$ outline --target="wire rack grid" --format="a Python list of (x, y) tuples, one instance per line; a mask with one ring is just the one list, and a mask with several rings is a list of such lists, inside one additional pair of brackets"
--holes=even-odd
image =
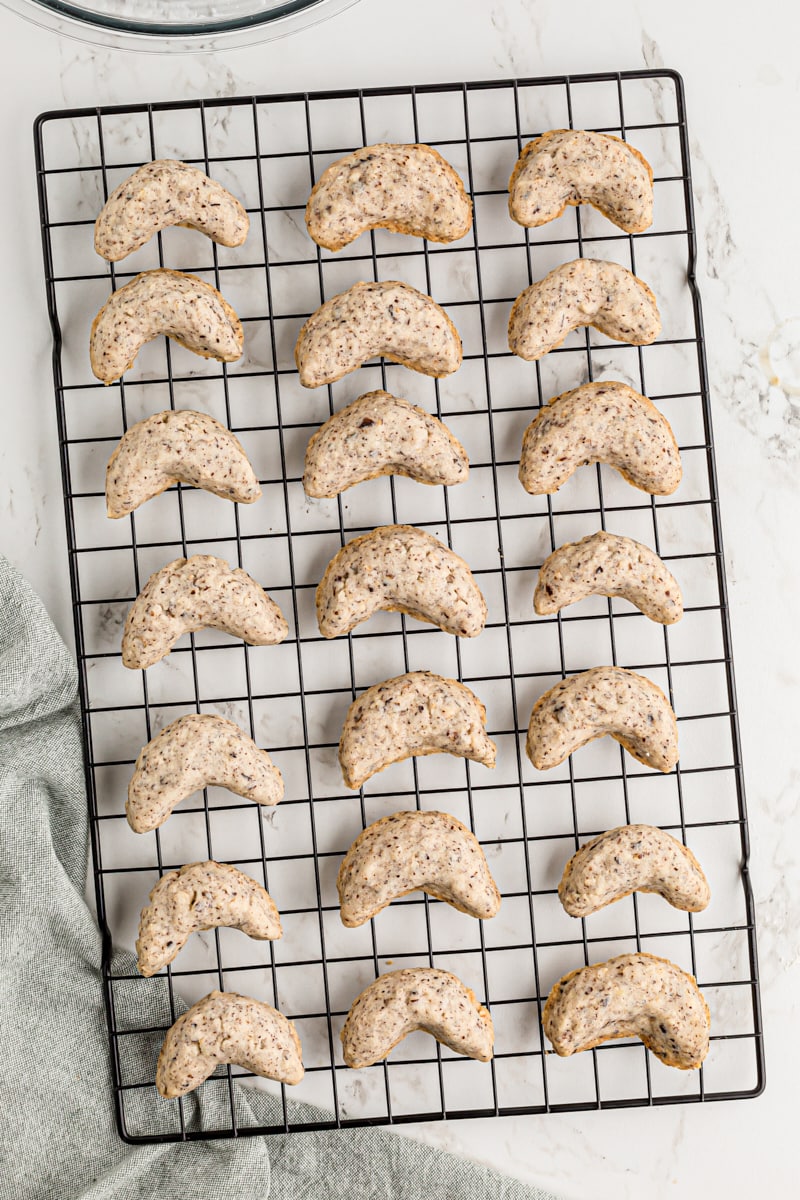
[[(161, 1141), (463, 1117), (693, 1102), (757, 1095), (764, 1069), (749, 853), (700, 303), (694, 278), (695, 242), (683, 83), (667, 70), (63, 110), (37, 119), (35, 140), (85, 744), (92, 846), (118, 1127), (126, 1141)], [(712, 1010), (712, 1050), (699, 1072), (670, 1071), (634, 1042), (621, 1040), (564, 1061), (547, 1052), (539, 1024), (548, 989), (567, 970), (635, 949), (661, 954), (695, 974)], [(464, 642), (398, 614), (381, 614), (334, 643), (319, 637), (313, 589), (333, 553), (354, 535), (393, 521), (425, 527), (467, 559), (488, 602), (489, 620), (481, 637)], [(528, 497), (516, 479), (521, 434), (539, 406), (560, 391), (600, 378), (620, 378), (647, 395), (667, 414), (681, 448), (685, 479), (673, 498), (635, 492), (607, 467), (581, 469), (552, 497)], [(448, 247), (374, 230), (335, 255), (315, 248), (302, 223), (307, 192), (327, 164), (356, 147), (381, 140), (428, 142), (453, 163), (474, 199), (474, 229)], [(361, 929), (343, 929), (334, 881), (341, 857), (361, 828), (382, 815), (408, 807), (446, 810), (467, 823), (480, 839), (504, 899), (499, 917), (480, 924), (418, 893), (396, 903)], [(291, 351), (300, 325), (322, 301), (361, 279), (404, 279), (441, 302), (462, 334), (465, 363), (456, 375), (438, 382), (383, 361), (311, 393), (299, 386)], [(462, 680), (484, 700), (499, 759), (496, 771), (442, 755), (395, 764), (354, 795), (343, 788), (335, 752), (346, 708), (365, 686), (422, 667)], [(329, 413), (375, 386), (406, 396), (442, 417), (470, 452), (470, 481), (449, 491), (384, 476), (324, 502), (306, 498), (301, 483), (304, 444)], [(655, 166), (655, 224), (631, 238), (588, 209), (572, 209), (541, 230), (523, 230), (507, 218), (507, 180), (523, 144), (547, 128), (589, 127), (628, 138)], [(591, 744), (552, 772), (535, 772), (521, 744), (535, 698), (564, 676), (603, 662), (640, 670), (664, 688), (678, 715), (682, 760), (668, 776), (643, 769), (607, 738)], [(152, 571), (191, 553), (213, 553), (250, 572), (281, 605), (291, 630), (280, 647), (252, 648), (208, 630), (192, 635), (147, 673), (122, 669), (118, 641), (128, 607)], [(230, 716), (271, 752), (286, 781), (286, 799), (268, 812), (212, 787), (183, 804), (152, 834), (134, 835), (123, 816), (127, 781), (141, 746), (176, 716), (196, 710)], [(103, 470), (117, 439), (133, 422), (169, 406), (211, 412), (239, 435), (261, 479), (263, 500), (242, 508), (178, 485), (119, 522), (105, 519)], [(246, 353), (235, 365), (200, 360), (166, 339), (146, 345), (122, 380), (105, 390), (90, 374), (87, 350), (89, 324), (111, 289), (154, 265), (193, 271), (219, 288), (244, 320)], [(304, 1046), (305, 1079), (291, 1094), (233, 1067), (220, 1068), (196, 1095), (168, 1103), (152, 1087), (162, 1036), (181, 1010), (215, 987), (266, 999), (294, 1020)], [(383, 1065), (353, 1073), (343, 1065), (338, 1035), (351, 1001), (379, 972), (403, 965), (435, 965), (455, 972), (490, 1006), (497, 1035), (491, 1064), (461, 1059), (422, 1034), (411, 1034)], [(579, 254), (615, 259), (648, 281), (658, 296), (665, 328), (652, 347), (621, 346), (585, 328), (534, 365), (509, 355), (505, 334), (510, 303), (528, 283)], [(142, 163), (162, 156), (193, 162), (242, 197), (252, 219), (248, 241), (232, 251), (182, 229), (169, 229), (119, 265), (107, 265), (93, 253), (92, 223), (110, 190)], [(231, 862), (266, 885), (281, 911), (285, 935), (276, 943), (257, 943), (225, 928), (194, 937), (164, 974), (140, 978), (132, 953), (140, 906), (163, 872), (205, 857)], [(713, 902), (702, 914), (680, 914), (652, 895), (634, 895), (583, 921), (566, 917), (555, 892), (565, 860), (588, 837), (631, 820), (659, 824), (693, 848), (711, 880)], [(592, 598), (551, 618), (535, 618), (531, 601), (537, 568), (554, 547), (600, 528), (627, 534), (653, 545), (682, 583), (687, 611), (678, 626), (658, 627), (623, 601)]]

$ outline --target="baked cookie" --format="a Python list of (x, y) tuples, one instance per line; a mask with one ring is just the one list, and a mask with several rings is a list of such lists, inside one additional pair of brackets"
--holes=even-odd
[(428, 533), (409, 525), (381, 526), (347, 543), (330, 562), (316, 591), (316, 610), (320, 631), (324, 637), (331, 638), (345, 634), (378, 611), (400, 611), (461, 637), (475, 637), (483, 630), (487, 613), (485, 602), (466, 563), (450, 549)]
[(480, 762), (489, 767), (495, 766), (496, 746), (486, 734), (486, 709), (472, 691), (459, 682), (425, 671), (408, 673), (372, 686), (351, 704), (345, 720), (339, 746), (339, 760), (346, 786), (356, 791), (373, 775), (391, 764), (413, 756), (447, 753)]
[(330, 165), (313, 188), (306, 207), (305, 218), (309, 234), (318, 245), (333, 251), (341, 249), (367, 230), (382, 228), (446, 244), (465, 236), (472, 224), (472, 204), (456, 171), (437, 151), (426, 145), (381, 143), (359, 149)]
[(291, 1085), (299, 1083), (303, 1077), (302, 1048), (293, 1023), (268, 1004), (234, 993), (215, 990), (196, 1003), (177, 1019), (166, 1035), (159, 1055), (156, 1073), (156, 1086), (162, 1097), (173, 1098), (183, 1096), (197, 1087), (221, 1064), (235, 1064), (256, 1075)]
[(360, 282), (324, 303), (305, 323), (300, 331), (295, 348), (295, 359), (302, 386), (312, 388), (335, 382), (373, 357), (383, 357), (421, 373), (438, 378), (449, 375), (458, 369), (462, 360), (461, 340), (455, 327), (443, 309), (431, 298), (403, 282)]
[(543, 1030), (559, 1056), (568, 1056), (617, 1038), (638, 1037), (665, 1065), (683, 1069), (700, 1067), (709, 1050), (710, 1013), (694, 977), (667, 960), (645, 953), (623, 955), (569, 973), (555, 984), (548, 997), (542, 1016)]
[(679, 450), (668, 421), (648, 399), (623, 383), (607, 381), (587, 383), (554, 398), (541, 409), (524, 433), (518, 478), (527, 492), (536, 495), (554, 493), (580, 466), (601, 462), (612, 466), (632, 485), (651, 494), (668, 495), (675, 491), (683, 477)]
[(152, 976), (174, 960), (192, 933), (219, 927), (235, 928), (257, 940), (280, 939), (282, 931), (278, 910), (266, 890), (253, 879), (230, 865), (207, 861), (186, 865), (163, 876), (149, 893), (149, 903), (142, 909), (136, 946), (138, 971), (145, 977)]
[(163, 334), (201, 357), (228, 363), (240, 358), (243, 350), (243, 330), (237, 314), (217, 290), (196, 276), (164, 268), (142, 272), (121, 288), (114, 292), (95, 318), (90, 332), (90, 360), (93, 374), (108, 386), (130, 369), (142, 345)]
[(633, 671), (613, 666), (599, 666), (562, 680), (536, 701), (529, 723), (526, 750), (534, 766), (540, 770), (550, 769), (562, 762), (576, 750), (595, 738), (610, 735), (635, 758), (646, 765), (664, 772), (670, 771), (679, 758), (677, 724), (675, 715), (665, 695), (654, 683)]
[(491, 875), (483, 850), (472, 832), (448, 813), (407, 811), (383, 817), (362, 832), (347, 851), (339, 870), (337, 881), (342, 923), (348, 927), (357, 927), (369, 920), (394, 900), (418, 889), (477, 919), (489, 919), (499, 912), (501, 896)]
[(708, 883), (696, 858), (687, 847), (669, 834), (653, 826), (642, 824), (620, 826), (601, 834), (582, 846), (568, 861), (558, 888), (559, 897), (566, 912), (572, 917), (585, 917), (614, 902), (636, 892), (657, 893), (674, 907), (688, 912), (698, 912), (706, 908), (711, 897)]
[(222, 498), (241, 503), (252, 503), (261, 496), (261, 489), (243, 447), (233, 433), (209, 415), (189, 410), (167, 410), (140, 421), (126, 431), (112, 455), (106, 471), (106, 491), (107, 513), (110, 518), (121, 518), (178, 482), (206, 490)]
[(511, 176), (509, 187), (509, 212), (512, 219), (524, 227), (539, 227), (560, 216), (568, 205), (591, 204), (616, 225), (629, 233), (642, 232), (653, 223), (653, 172), (647, 160), (630, 144), (615, 136), (590, 131), (558, 129), (544, 133), (524, 147)]
[(229, 247), (240, 246), (245, 240), (249, 230), (249, 219), (241, 203), (219, 183), (210, 179), (197, 168), (176, 160), (164, 159), (147, 163), (138, 169), (112, 192), (95, 222), (94, 243), (96, 252), (108, 261), (117, 262), (143, 245), (155, 234), (166, 227), (179, 225), (200, 231), (216, 243)]
[(661, 322), (655, 296), (647, 285), (628, 270), (613, 262), (580, 258), (558, 267), (523, 291), (514, 302), (509, 321), (508, 342), (511, 352), (526, 360), (536, 360), (561, 344), (572, 330), (589, 325), (613, 339), (635, 345), (651, 344), (661, 331)]
[(600, 530), (576, 543), (566, 543), (554, 551), (541, 566), (534, 596), (534, 609), (539, 616), (552, 614), (591, 595), (620, 596), (628, 600), (653, 621), (668, 625), (679, 621), (683, 614), (683, 598), (678, 584), (660, 557), (648, 547), (632, 539)]
[(187, 714), (170, 723), (140, 751), (128, 789), (126, 815), (131, 828), (138, 833), (148, 832), (163, 824), (177, 805), (195, 792), (210, 786), (219, 786), (262, 805), (274, 806), (282, 799), (284, 791), (282, 776), (265, 751), (261, 749), (233, 722), (212, 714)]
[(344, 1062), (350, 1068), (362, 1068), (383, 1060), (400, 1041), (411, 1032), (422, 1030), (457, 1053), (485, 1062), (492, 1058), (494, 1035), (492, 1020), (488, 1011), (477, 1002), (473, 992), (451, 973), (431, 968), (408, 968), (381, 975), (358, 996), (351, 1007), (341, 1034)]
[(209, 555), (194, 555), (187, 559), (181, 558), (172, 561), (150, 577), (129, 611), (122, 636), (122, 662), (129, 669), (146, 669), (168, 654), (181, 635), (208, 627), (220, 630), (253, 645), (271, 645), (279, 643), (287, 636), (288, 626), (278, 606), (246, 572), (239, 568), (233, 569), (222, 559)]
[(466, 451), (444, 424), (420, 408), (381, 389), (363, 395), (327, 420), (310, 440), (306, 451), (303, 484), (307, 496), (329, 498), (360, 482), (382, 475), (401, 475), (429, 485), (453, 485), (467, 480), (469, 467)]

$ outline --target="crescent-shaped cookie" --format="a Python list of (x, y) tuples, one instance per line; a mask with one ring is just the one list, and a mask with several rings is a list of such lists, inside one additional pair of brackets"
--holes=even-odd
[(230, 865), (207, 861), (186, 865), (163, 876), (149, 893), (149, 903), (142, 909), (136, 946), (138, 971), (145, 977), (152, 976), (174, 960), (192, 933), (219, 927), (236, 928), (256, 940), (273, 940), (281, 937), (282, 930), (278, 911), (267, 891), (252, 878)]
[(675, 715), (665, 695), (654, 683), (633, 671), (613, 666), (599, 666), (562, 680), (543, 695), (534, 706), (529, 723), (526, 750), (533, 764), (539, 770), (550, 769), (563, 761), (576, 750), (595, 738), (610, 735), (635, 758), (646, 765), (664, 772), (670, 771), (679, 758), (677, 726)]
[(253, 645), (271, 645), (279, 643), (287, 636), (288, 626), (279, 608), (261, 587), (241, 568), (233, 569), (223, 560), (209, 554), (173, 560), (151, 576), (133, 604), (126, 619), (122, 640), (122, 662), (129, 669), (146, 669), (168, 654), (177, 640), (185, 633), (208, 627), (220, 630)]
[(411, 1032), (422, 1030), (457, 1053), (485, 1062), (492, 1058), (494, 1035), (492, 1020), (488, 1011), (478, 1003), (473, 992), (451, 973), (433, 968), (406, 968), (380, 976), (359, 995), (351, 1007), (341, 1034), (344, 1062), (350, 1068), (362, 1068), (383, 1060), (398, 1043)]
[(652, 224), (653, 206), (653, 172), (647, 160), (632, 146), (618, 137), (591, 131), (558, 129), (547, 132), (524, 146), (509, 182), (509, 212), (512, 219), (524, 227), (539, 227), (560, 216), (568, 205), (591, 204), (616, 225), (629, 233), (642, 232)]
[(552, 988), (543, 1010), (542, 1025), (557, 1054), (567, 1056), (618, 1038), (637, 1037), (666, 1065), (682, 1069), (692, 1069), (700, 1066), (709, 1050), (710, 1012), (694, 978), (669, 961), (646, 953), (624, 955), (568, 973)]
[(324, 303), (305, 323), (300, 331), (295, 348), (295, 359), (302, 386), (310, 388), (332, 383), (361, 366), (368, 360), (379, 356), (401, 364), (416, 371), (439, 379), (458, 370), (462, 360), (461, 340), (455, 327), (443, 309), (431, 298), (402, 281), (360, 282)]
[(293, 1023), (267, 1004), (233, 992), (220, 992), (215, 990), (193, 1005), (172, 1025), (165, 1038), (159, 1055), (156, 1073), (156, 1086), (162, 1097), (173, 1098), (183, 1096), (197, 1087), (221, 1064), (234, 1064), (257, 1075), (293, 1086), (303, 1079), (302, 1048)]
[(658, 555), (648, 547), (632, 539), (600, 530), (576, 543), (566, 543), (554, 551), (545, 561), (541, 567), (534, 595), (534, 609), (539, 616), (552, 614), (591, 595), (620, 596), (628, 600), (653, 621), (668, 625), (679, 621), (683, 614), (683, 599), (679, 585)]
[(477, 919), (490, 919), (499, 911), (501, 896), (491, 875), (483, 850), (473, 833), (453, 816), (440, 812), (405, 811), (383, 817), (362, 832), (347, 851), (339, 870), (337, 881), (342, 923), (348, 927), (359, 927), (400, 896), (419, 890)]
[(514, 302), (509, 320), (508, 339), (510, 351), (529, 362), (538, 359), (562, 343), (571, 331), (590, 324), (610, 338), (635, 345), (652, 344), (661, 330), (661, 321), (655, 297), (648, 285), (619, 264), (607, 261), (580, 258), (558, 267), (523, 291)]
[(382, 228), (442, 243), (452, 242), (464, 236), (472, 225), (472, 204), (456, 171), (437, 151), (426, 145), (381, 143), (362, 148), (340, 159), (327, 168), (314, 187), (307, 203), (305, 217), (309, 234), (318, 245), (333, 251), (341, 249), (367, 230)]
[(243, 447), (233, 433), (209, 415), (189, 410), (167, 410), (140, 421), (126, 431), (112, 455), (106, 471), (106, 494), (107, 510), (109, 518), (121, 518), (178, 482), (206, 490), (218, 496), (238, 503), (252, 503), (261, 496), (261, 489)]
[(467, 480), (469, 467), (466, 451), (443, 423), (420, 408), (380, 389), (363, 395), (329, 418), (311, 438), (306, 451), (303, 484), (307, 496), (329, 498), (360, 482), (382, 475), (401, 475), (429, 485), (453, 485)]
[(679, 450), (668, 421), (648, 399), (624, 383), (610, 382), (590, 382), (554, 398), (543, 407), (524, 432), (518, 478), (527, 492), (537, 495), (553, 493), (581, 466), (600, 461), (611, 465), (632, 485), (651, 494), (668, 495), (675, 491), (683, 477)]
[(95, 222), (94, 243), (96, 252), (108, 261), (117, 262), (143, 245), (155, 234), (166, 227), (179, 225), (200, 231), (216, 243), (229, 247), (239, 246), (245, 241), (249, 228), (249, 218), (241, 203), (219, 183), (212, 180), (197, 168), (176, 160), (164, 159), (147, 163), (138, 169), (112, 192)]
[(90, 332), (90, 360), (93, 374), (105, 384), (112, 383), (130, 369), (142, 346), (160, 335), (165, 335), (201, 357), (230, 363), (241, 356), (243, 348), (243, 330), (237, 314), (217, 290), (197, 276), (165, 268), (159, 268), (141, 273), (123, 287), (114, 292), (95, 318)]
[(669, 834), (653, 826), (642, 824), (620, 826), (601, 834), (582, 846), (568, 861), (558, 888), (559, 897), (566, 912), (573, 917), (585, 917), (614, 902), (636, 892), (657, 893), (674, 907), (688, 912), (699, 912), (706, 908), (710, 899), (710, 890), (705, 876), (696, 858), (687, 847)]
[(138, 833), (148, 832), (160, 826), (180, 802), (195, 792), (208, 786), (220, 786), (259, 804), (273, 806), (282, 799), (284, 788), (282, 777), (266, 752), (260, 748), (233, 722), (213, 714), (187, 714), (168, 725), (142, 749), (137, 759), (128, 789), (126, 815), (131, 828)]
[(484, 627), (487, 612), (486, 604), (467, 564), (450, 549), (428, 533), (409, 525), (390, 525), (380, 527), (347, 543), (330, 562), (316, 591), (316, 610), (320, 631), (326, 639), (345, 634), (378, 611), (400, 611), (461, 637), (476, 637)]
[(413, 756), (446, 753), (478, 761), (489, 767), (495, 766), (496, 746), (486, 734), (486, 709), (472, 691), (459, 682), (425, 671), (408, 673), (372, 686), (351, 704), (345, 719), (339, 747), (339, 758), (345, 786), (357, 790), (373, 775), (391, 764)]

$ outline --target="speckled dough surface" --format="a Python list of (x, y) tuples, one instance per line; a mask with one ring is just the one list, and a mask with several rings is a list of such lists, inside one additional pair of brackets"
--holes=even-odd
[(555, 268), (547, 275), (524, 290), (517, 298), (511, 310), (508, 333), (509, 349), (525, 360), (536, 360), (561, 344), (572, 330), (589, 324), (612, 339), (636, 345), (651, 344), (661, 331), (661, 322), (654, 294), (647, 285), (628, 270), (613, 262), (580, 258)]
[(526, 227), (540, 226), (560, 216), (568, 205), (592, 204), (616, 225), (629, 233), (642, 232), (653, 223), (653, 171), (639, 151), (618, 137), (589, 131), (560, 129), (544, 133), (524, 147), (512, 174), (509, 186), (509, 212), (512, 219)]
[(178, 482), (206, 490), (222, 498), (241, 503), (252, 503), (261, 496), (261, 489), (243, 447), (233, 433), (209, 415), (189, 410), (166, 410), (136, 423), (124, 434), (109, 461), (106, 473), (106, 494), (107, 510), (109, 518), (120, 518)]
[(568, 973), (551, 990), (543, 1011), (542, 1026), (558, 1055), (567, 1056), (616, 1038), (639, 1037), (648, 1049), (666, 1065), (683, 1069), (692, 1069), (700, 1066), (709, 1049), (710, 1016), (708, 1007), (693, 977), (669, 961), (646, 953), (624, 955)]
[(325, 171), (311, 192), (305, 214), (308, 232), (316, 243), (330, 250), (340, 250), (367, 229), (382, 228), (439, 242), (451, 242), (464, 236), (472, 225), (472, 204), (456, 171), (437, 151), (426, 145), (381, 143), (362, 148), (332, 164)]
[(249, 876), (227, 864), (205, 861), (186, 865), (163, 876), (149, 894), (149, 903), (142, 909), (136, 946), (139, 972), (144, 976), (152, 976), (173, 961), (192, 933), (223, 926), (237, 929), (257, 940), (280, 939), (282, 931), (278, 910), (266, 890)]
[(635, 891), (660, 894), (672, 907), (696, 913), (706, 908), (710, 899), (709, 886), (697, 859), (685, 845), (669, 834), (651, 825), (634, 824), (621, 826), (605, 832), (583, 845), (568, 861), (558, 888), (559, 897), (566, 912), (573, 917), (585, 917)]
[(345, 720), (339, 746), (339, 759), (345, 784), (352, 789), (359, 789), (366, 780), (389, 765), (409, 757), (437, 753), (447, 753), (480, 762), (489, 767), (495, 766), (496, 746), (486, 734), (486, 709), (476, 695), (461, 683), (426, 671), (408, 673), (372, 686), (352, 703)]
[(535, 703), (529, 723), (526, 748), (529, 757), (538, 770), (551, 769), (592, 739), (606, 735), (612, 736), (638, 761), (663, 772), (670, 771), (679, 758), (676, 718), (665, 695), (654, 683), (633, 671), (611, 666), (599, 666), (569, 677), (555, 685)]
[(306, 322), (300, 331), (295, 348), (295, 360), (302, 385), (311, 388), (334, 382), (377, 355), (427, 375), (440, 378), (458, 370), (462, 360), (461, 340), (450, 318), (432, 298), (399, 281), (383, 282), (360, 282), (324, 303)]
[(129, 611), (125, 624), (122, 641), (122, 662), (131, 669), (148, 668), (168, 654), (181, 635), (208, 627), (220, 630), (253, 645), (271, 645), (279, 643), (287, 636), (288, 626), (278, 606), (242, 568), (233, 569), (222, 559), (209, 555), (194, 555), (187, 559), (179, 558), (167, 564), (150, 577)]
[(210, 179), (197, 168), (176, 160), (164, 159), (145, 164), (113, 190), (96, 221), (94, 236), (95, 251), (110, 262), (119, 261), (147, 242), (155, 233), (169, 226), (180, 225), (200, 231), (217, 243), (230, 247), (240, 246), (245, 240), (249, 229), (249, 219), (241, 203), (219, 183)]
[(430, 968), (407, 968), (380, 976), (359, 995), (351, 1007), (341, 1034), (344, 1062), (351, 1068), (365, 1067), (384, 1059), (403, 1038), (413, 1031), (423, 1030), (457, 1053), (486, 1062), (492, 1058), (494, 1034), (491, 1016), (477, 1001), (473, 993), (452, 973)]
[(303, 484), (307, 495), (320, 498), (333, 497), (357, 483), (382, 475), (397, 474), (431, 485), (453, 485), (467, 480), (469, 468), (466, 451), (443, 423), (420, 408), (381, 390), (365, 394), (328, 419), (311, 438), (306, 451)]
[(655, 551), (634, 540), (600, 530), (576, 543), (566, 543), (554, 551), (545, 561), (540, 570), (534, 595), (534, 609), (538, 615), (552, 614), (591, 595), (618, 596), (626, 598), (652, 620), (667, 625), (677, 622), (683, 616), (683, 599), (679, 585)]
[(299, 1083), (303, 1077), (302, 1048), (293, 1023), (268, 1004), (231, 992), (212, 991), (178, 1018), (166, 1035), (158, 1060), (155, 1085), (162, 1096), (172, 1098), (187, 1094), (210, 1076), (218, 1065), (231, 1063), (262, 1077), (293, 1085)]
[(316, 610), (320, 631), (324, 637), (331, 638), (345, 634), (379, 610), (400, 611), (461, 637), (475, 637), (483, 630), (487, 615), (486, 604), (468, 566), (460, 557), (430, 534), (409, 525), (381, 526), (347, 543), (330, 562), (316, 591)]
[(541, 409), (524, 433), (518, 479), (530, 494), (554, 493), (579, 467), (598, 462), (610, 464), (632, 485), (651, 494), (668, 495), (675, 491), (683, 477), (679, 450), (668, 421), (648, 399), (624, 383), (608, 381), (588, 383), (554, 398)]
[(339, 870), (337, 881), (342, 923), (348, 927), (359, 927), (396, 899), (413, 891), (420, 890), (477, 919), (490, 919), (499, 911), (501, 897), (489, 869), (483, 850), (473, 833), (453, 816), (440, 812), (403, 811), (383, 817), (364, 830), (347, 851)]
[(215, 714), (186, 714), (170, 723), (140, 751), (129, 785), (126, 812), (130, 826), (137, 833), (148, 832), (163, 824), (177, 804), (195, 792), (207, 786), (220, 786), (262, 805), (274, 805), (282, 799), (284, 788), (282, 777), (266, 752), (260, 748), (233, 722)]
[(243, 348), (243, 329), (236, 313), (219, 292), (197, 276), (163, 268), (142, 272), (123, 287), (114, 292), (95, 318), (90, 332), (90, 360), (94, 376), (109, 385), (131, 368), (142, 345), (164, 334), (201, 357), (227, 362), (235, 361), (241, 356)]

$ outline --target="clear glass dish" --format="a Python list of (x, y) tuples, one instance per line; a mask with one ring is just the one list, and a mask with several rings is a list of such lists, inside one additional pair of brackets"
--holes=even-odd
[(73, 3), (68, 0), (0, 0), (1, 4), (31, 21), (65, 36), (88, 42), (125, 49), (148, 51), (187, 49), (203, 51), (246, 45), (282, 37), (332, 16), (355, 4), (359, 0), (86, 0), (82, 3)]

